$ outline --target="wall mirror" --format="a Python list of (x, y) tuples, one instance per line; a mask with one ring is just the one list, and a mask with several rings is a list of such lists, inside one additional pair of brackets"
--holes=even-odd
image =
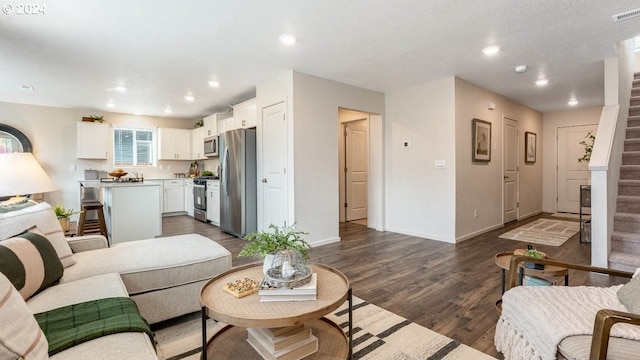
[(7, 125), (0, 124), (0, 154), (18, 152), (32, 152), (32, 148), (31, 143), (27, 137), (19, 130)]

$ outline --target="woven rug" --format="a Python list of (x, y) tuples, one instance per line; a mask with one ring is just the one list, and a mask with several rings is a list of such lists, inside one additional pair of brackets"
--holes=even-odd
[(555, 246), (560, 246), (579, 231), (579, 222), (550, 219), (539, 219), (514, 229), (499, 236), (501, 238), (539, 244)]
[[(353, 313), (354, 353), (353, 359), (387, 359), (410, 360), (424, 359), (439, 360), (489, 360), (494, 358), (440, 334), (423, 327), (404, 318), (358, 298), (354, 297)], [(158, 354), (161, 359), (171, 360), (186, 359), (192, 360), (200, 359), (201, 333), (201, 320), (199, 314), (185, 317), (180, 322), (155, 330)], [(346, 334), (348, 316), (346, 303), (341, 308), (325, 317), (344, 328)], [(225, 325), (208, 320), (208, 336)], [(257, 352), (255, 359), (261, 359)]]
[[(555, 213), (550, 216), (554, 217), (563, 218), (579, 220), (580, 219), (580, 215), (579, 214), (567, 213)], [(583, 221), (586, 220), (590, 219), (590, 214), (583, 214), (582, 217)]]

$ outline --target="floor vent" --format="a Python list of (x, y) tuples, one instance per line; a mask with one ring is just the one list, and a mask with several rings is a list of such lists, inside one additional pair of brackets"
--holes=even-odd
[(630, 11), (611, 16), (613, 17), (613, 21), (616, 22), (629, 19), (635, 17), (640, 16), (640, 9)]

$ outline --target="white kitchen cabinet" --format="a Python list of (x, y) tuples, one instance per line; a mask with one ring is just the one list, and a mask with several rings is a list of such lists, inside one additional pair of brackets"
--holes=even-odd
[(162, 234), (161, 223), (159, 185), (145, 183), (138, 184), (127, 184), (101, 185), (106, 224), (109, 235), (109, 240), (111, 245), (123, 242), (148, 239), (152, 239)]
[(191, 130), (187, 129), (167, 128), (158, 128), (157, 134), (158, 136), (158, 160), (189, 160), (191, 157)]
[(206, 136), (206, 131), (205, 127), (199, 127), (191, 130), (191, 160), (204, 160), (208, 158), (204, 154), (204, 139)]
[(207, 181), (206, 189), (207, 195), (207, 218), (213, 225), (220, 226), (220, 184), (219, 180), (214, 180), (210, 181)]
[(257, 123), (257, 119), (256, 98), (251, 99), (236, 105), (233, 107), (234, 111), (234, 118), (235, 128), (247, 128), (256, 127)]
[(227, 131), (232, 130), (237, 128), (236, 125), (234, 117), (230, 117), (218, 121), (218, 133), (220, 134)]
[(168, 213), (185, 212), (185, 204), (184, 179), (174, 179), (172, 180), (164, 180), (164, 184), (163, 186), (164, 190), (163, 213)]
[(216, 113), (203, 118), (204, 127), (205, 131), (205, 137), (210, 136), (217, 135), (222, 132), (218, 126), (219, 122), (232, 116), (232, 113)]
[(194, 182), (193, 184), (193, 179), (187, 179), (185, 180), (184, 181), (184, 202), (185, 210), (187, 213), (187, 215), (193, 217), (194, 215), (194, 203), (193, 188)]
[(105, 123), (85, 122), (77, 122), (77, 158), (84, 159), (107, 159), (108, 157), (110, 147), (109, 145), (111, 136), (109, 132), (110, 128), (109, 124)]

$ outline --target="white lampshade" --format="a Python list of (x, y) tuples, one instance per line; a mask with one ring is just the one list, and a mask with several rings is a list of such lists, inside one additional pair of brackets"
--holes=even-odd
[(0, 197), (39, 193), (55, 191), (57, 188), (30, 152), (26, 152), (21, 153), (17, 153), (0, 154)]

